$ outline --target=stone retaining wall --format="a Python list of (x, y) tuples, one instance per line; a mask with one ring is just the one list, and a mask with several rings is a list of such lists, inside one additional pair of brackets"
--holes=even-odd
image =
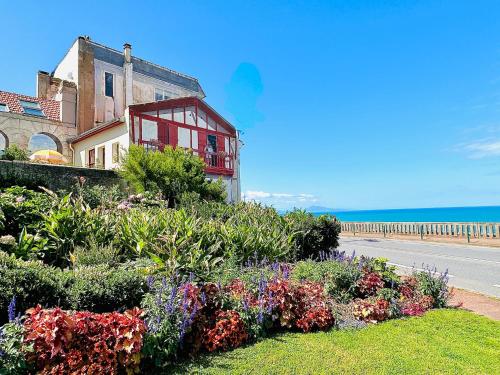
[(10, 161), (0, 160), (0, 187), (15, 185), (25, 186), (29, 188), (34, 188), (42, 186), (55, 191), (63, 189), (68, 190), (72, 188), (76, 183), (79, 177), (84, 177), (88, 186), (97, 184), (106, 186), (119, 185), (124, 186), (122, 181), (118, 175), (112, 170), (105, 170), (43, 164), (15, 161)]

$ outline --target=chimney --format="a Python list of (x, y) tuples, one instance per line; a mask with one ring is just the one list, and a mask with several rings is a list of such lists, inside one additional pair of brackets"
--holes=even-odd
[(123, 51), (125, 62), (126, 63), (131, 63), (131, 48), (132, 48), (130, 44), (129, 43), (125, 43), (123, 46)]
[(37, 83), (36, 87), (37, 97), (43, 99), (47, 99), (49, 95), (48, 94), (50, 87), (51, 82), (50, 81), (50, 77), (49, 73), (42, 71), (38, 71), (37, 76)]
[(124, 82), (125, 104), (125, 110), (129, 106), (133, 104), (133, 67), (131, 57), (131, 46), (129, 43), (125, 43), (123, 47), (124, 63), (123, 67), (124, 71)]

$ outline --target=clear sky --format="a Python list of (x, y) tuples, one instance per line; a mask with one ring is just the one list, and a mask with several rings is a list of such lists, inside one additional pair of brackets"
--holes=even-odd
[(19, 1), (1, 1), (0, 89), (34, 95), (36, 70), (51, 71), (78, 35), (88, 35), (96, 41), (121, 50), (124, 41), (131, 43), (134, 55), (196, 77), (200, 80), (210, 104), (243, 131), (242, 168), (242, 189), (248, 198), (256, 198), (279, 207), (322, 205), (327, 207), (357, 209), (483, 205), (500, 205), (500, 1), (461, 0), (439, 1), (305, 1), (295, 2), (161, 1), (114, 1), (59, 2)]

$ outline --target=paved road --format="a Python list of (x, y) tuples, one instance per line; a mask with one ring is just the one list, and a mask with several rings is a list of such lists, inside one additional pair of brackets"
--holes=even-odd
[(500, 248), (495, 248), (449, 244), (399, 240), (373, 239), (358, 237), (345, 237), (340, 240), (340, 250), (350, 254), (355, 250), (357, 255), (366, 255), (374, 257), (383, 257), (388, 258), (390, 263), (397, 266), (401, 271), (411, 271), (412, 266), (420, 270), (426, 266), (436, 267), (438, 272), (445, 272), (447, 268), (450, 275), (449, 284), (458, 287), (479, 292), (500, 298)]

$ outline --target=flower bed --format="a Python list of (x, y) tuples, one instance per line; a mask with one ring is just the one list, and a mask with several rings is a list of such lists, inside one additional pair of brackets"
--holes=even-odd
[[(328, 293), (321, 282), (294, 278), (294, 265), (276, 264), (240, 269), (241, 278), (233, 278), (223, 284), (211, 282), (194, 282), (192, 274), (187, 280), (179, 275), (165, 277), (160, 275), (147, 277), (148, 290), (141, 307), (121, 314), (116, 312), (100, 314), (85, 312), (71, 312), (58, 309), (43, 309), (39, 306), (28, 310), (22, 327), (11, 303), (9, 314), (12, 322), (4, 327), (19, 326), (16, 356), (0, 350), (0, 365), (15, 357), (26, 362), (18, 368), (30, 368), (41, 373), (93, 373), (113, 374), (123, 371), (130, 373), (166, 368), (179, 359), (191, 357), (202, 351), (227, 351), (277, 331), (292, 330), (304, 332), (329, 329), (335, 326), (345, 327), (347, 322), (354, 320), (366, 323), (374, 323), (403, 316), (418, 316), (435, 306), (441, 306), (444, 301), (436, 301), (432, 294), (439, 295), (439, 290), (426, 290), (430, 284), (446, 288), (446, 276), (427, 271), (410, 277), (396, 278), (389, 272), (376, 271), (373, 260), (350, 257), (326, 262), (337, 262), (343, 267), (354, 267), (360, 270), (355, 298), (339, 310), (335, 292)], [(6, 341), (0, 337), (0, 349), (6, 346)], [(315, 265), (324, 267), (329, 266), (323, 262)]]

